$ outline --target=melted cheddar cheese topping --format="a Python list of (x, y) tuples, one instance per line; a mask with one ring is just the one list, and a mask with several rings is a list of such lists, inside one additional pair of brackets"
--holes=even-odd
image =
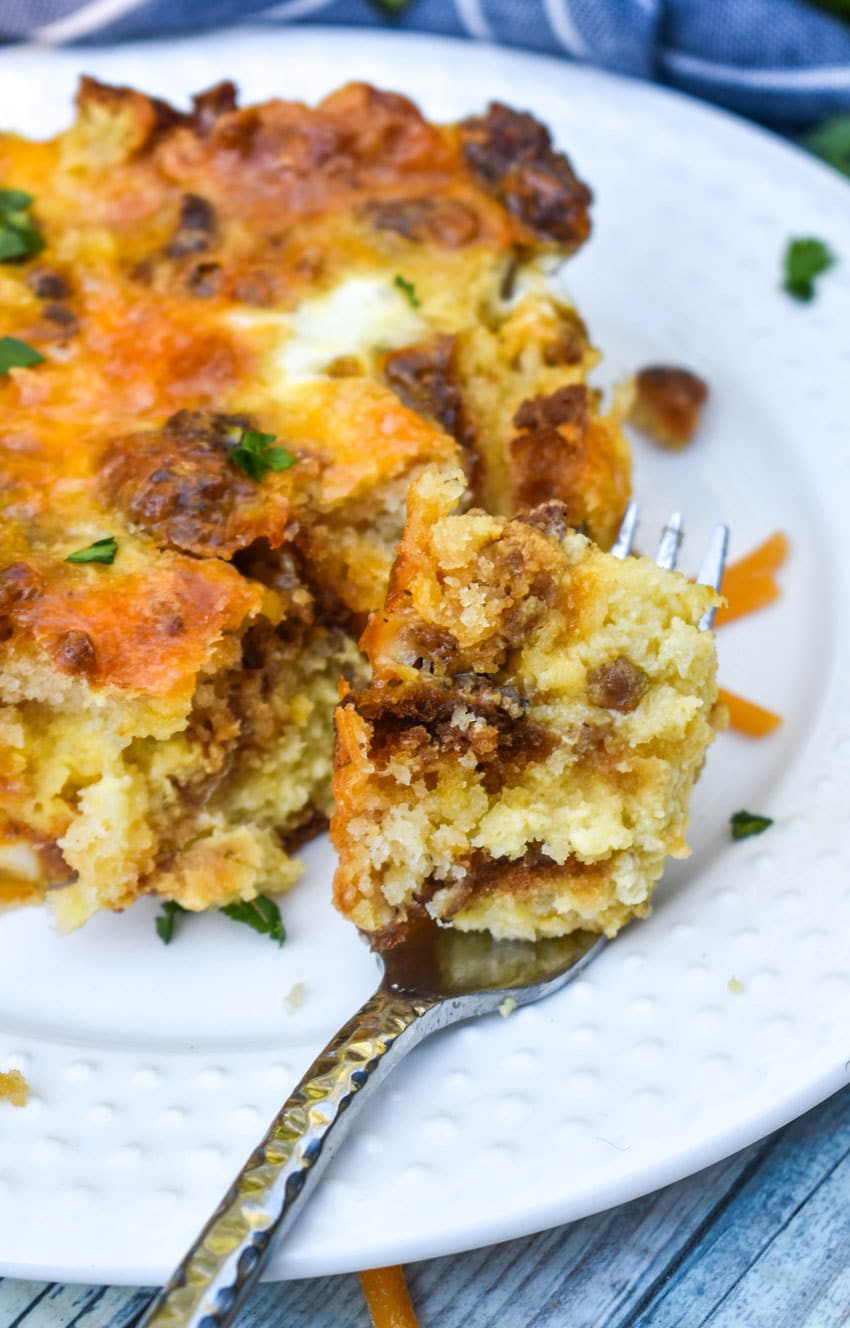
[[(546, 265), (567, 256), (587, 236), (589, 193), (537, 121), (499, 105), (456, 126), (433, 126), (404, 98), (352, 83), (313, 108), (280, 101), (240, 109), (229, 83), (199, 95), (187, 114), (138, 92), (82, 81), (75, 124), (47, 143), (0, 134), (0, 186), (32, 196), (26, 213), (43, 238), (42, 250), (0, 264), (0, 336), (27, 343), (42, 361), (0, 375), (0, 900), (51, 894), (65, 926), (154, 890), (193, 909), (286, 887), (298, 875), (286, 843), (330, 813), (331, 714), (339, 675), (363, 676), (354, 636), (383, 598), (410, 483), (428, 464), (465, 469), (471, 498), (506, 513), (546, 485), (602, 543), (610, 539), (628, 496), (629, 459), (615, 419), (603, 419), (585, 376), (596, 359), (579, 318), (545, 278)], [(239, 448), (253, 434), (286, 451), (287, 469), (240, 467)], [(518, 426), (523, 401), (549, 401), (572, 391), (570, 410), (546, 407)], [(67, 561), (108, 536), (116, 545), (112, 560)]]

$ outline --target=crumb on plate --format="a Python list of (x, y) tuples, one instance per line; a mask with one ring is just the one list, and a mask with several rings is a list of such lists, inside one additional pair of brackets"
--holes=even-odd
[(629, 414), (629, 423), (668, 450), (681, 450), (692, 440), (699, 426), (702, 409), (708, 397), (708, 387), (705, 381), (690, 370), (673, 366), (648, 366), (636, 373), (634, 394)]
[(29, 1094), (29, 1085), (23, 1074), (19, 1070), (13, 1069), (8, 1071), (0, 1071), (0, 1100), (6, 1100), (16, 1107), (25, 1107)]
[(303, 1006), (306, 994), (306, 986), (304, 982), (300, 981), (292, 985), (286, 996), (284, 1002), (289, 1013), (294, 1013)]

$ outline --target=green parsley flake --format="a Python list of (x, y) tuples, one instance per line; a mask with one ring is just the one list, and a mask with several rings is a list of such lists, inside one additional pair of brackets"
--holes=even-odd
[(27, 343), (11, 336), (0, 338), (0, 375), (7, 373), (11, 368), (29, 368), (44, 362), (45, 357)]
[(7, 188), (0, 188), (0, 212), (19, 212), (28, 208), (33, 201), (33, 197), (24, 191)]
[(111, 565), (114, 561), (118, 548), (118, 543), (114, 537), (110, 536), (96, 540), (90, 545), (74, 552), (66, 557), (65, 561), (74, 564), (96, 563)]
[(810, 151), (843, 174), (850, 176), (850, 115), (839, 115), (828, 119), (818, 126), (802, 140), (804, 144)]
[(772, 818), (742, 810), (733, 814), (730, 818), (731, 835), (733, 840), (741, 840), (761, 834), (773, 824)]
[(388, 14), (393, 15), (401, 14), (409, 5), (410, 0), (372, 0), (373, 5), (378, 9)]
[(405, 279), (402, 275), (399, 274), (394, 277), (394, 285), (404, 294), (412, 308), (420, 308), (421, 302), (416, 291), (414, 283)]
[(169, 944), (173, 938), (177, 916), (188, 911), (176, 902), (167, 900), (163, 905), (163, 912), (155, 918), (155, 925), (158, 936), (165, 944)]
[(813, 299), (815, 292), (814, 280), (836, 263), (836, 259), (825, 243), (815, 238), (798, 238), (789, 241), (784, 258), (784, 267), (785, 273), (784, 290), (794, 298), (802, 302), (808, 302)]
[(220, 911), (231, 919), (249, 926), (259, 933), (268, 936), (280, 946), (286, 940), (286, 934), (279, 908), (275, 902), (261, 895), (250, 901), (243, 901), (222, 907)]
[(44, 237), (35, 223), (26, 211), (33, 201), (31, 196), (24, 191), (0, 187), (0, 262), (12, 261), (31, 256), (41, 251), (45, 244)]
[(281, 472), (293, 466), (297, 459), (283, 447), (272, 447), (277, 435), (250, 430), (244, 430), (235, 449), (230, 454), (231, 461), (254, 481), (259, 483), (268, 471)]

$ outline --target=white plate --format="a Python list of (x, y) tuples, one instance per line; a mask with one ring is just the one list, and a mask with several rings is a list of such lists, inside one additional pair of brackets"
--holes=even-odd
[[(574, 986), (542, 1005), (449, 1031), (416, 1053), (363, 1116), (297, 1230), (274, 1259), (273, 1276), (298, 1277), (431, 1256), (530, 1232), (628, 1199), (703, 1167), (801, 1112), (843, 1084), (850, 1047), (850, 714), (848, 710), (848, 557), (839, 537), (850, 475), (850, 190), (838, 177), (767, 134), (679, 96), (544, 58), (447, 41), (326, 30), (231, 32), (184, 42), (58, 53), (0, 54), (0, 123), (44, 133), (65, 124), (78, 70), (176, 98), (232, 75), (248, 100), (276, 94), (313, 98), (353, 76), (410, 92), (432, 116), (453, 118), (497, 96), (536, 110), (596, 188), (595, 237), (572, 265), (571, 287), (606, 357), (607, 379), (657, 358), (692, 364), (711, 381), (713, 398), (699, 441), (682, 457), (638, 452), (637, 488), (653, 526), (674, 499), (693, 515), (684, 557), (693, 566), (711, 520), (731, 520), (737, 554), (780, 527), (795, 545), (780, 606), (721, 632), (722, 680), (786, 715), (781, 734), (761, 744), (726, 735), (717, 742), (695, 800), (691, 860), (670, 873), (652, 920), (633, 926)], [(303, 1068), (374, 982), (373, 960), (328, 903), (331, 850), (322, 842), (308, 850), (309, 874), (283, 905), (290, 938), (281, 951), (216, 915), (188, 923), (169, 949), (159, 943), (147, 903), (59, 941), (40, 912), (24, 911), (0, 919), (0, 1065), (24, 1068), (35, 1095), (25, 1111), (0, 1106), (0, 1271), (12, 1275), (138, 1283), (162, 1281)], [(815, 303), (800, 307), (779, 291), (780, 256), (790, 234), (822, 236), (844, 260), (821, 281)], [(777, 818), (764, 838), (730, 844), (727, 817), (742, 806)], [(295, 983), (305, 983), (304, 1005), (291, 1013), (286, 998)]]

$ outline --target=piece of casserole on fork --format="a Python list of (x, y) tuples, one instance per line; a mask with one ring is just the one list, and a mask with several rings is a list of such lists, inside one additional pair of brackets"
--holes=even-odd
[(616, 558), (568, 527), (564, 505), (552, 501), (512, 520), (457, 508), (463, 481), (431, 470), (415, 483), (408, 497), (408, 519), (383, 611), (374, 615), (360, 643), (374, 670), (369, 686), (344, 692), (338, 711), (332, 837), (341, 859), (335, 882), (336, 906), (379, 946), (392, 945), (423, 913), (461, 929), (487, 929), (497, 938), (537, 939), (584, 929), (613, 935), (631, 916), (643, 915), (668, 857), (685, 857), (689, 796), (718, 722), (714, 635), (698, 627), (718, 599), (714, 591), (641, 557)]

